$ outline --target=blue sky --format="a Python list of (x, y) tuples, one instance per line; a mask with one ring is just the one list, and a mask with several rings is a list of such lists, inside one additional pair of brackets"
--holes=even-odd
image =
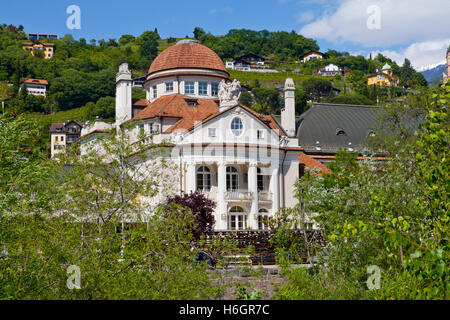
[[(234, 28), (246, 28), (256, 30), (266, 29), (272, 31), (295, 31), (317, 40), (322, 50), (333, 49), (367, 56), (371, 52), (381, 52), (401, 63), (405, 57), (410, 58), (416, 68), (444, 61), (445, 50), (450, 43), (450, 0), (427, 0), (426, 7), (423, 0), (267, 0), (250, 1), (174, 0), (169, 1), (139, 0), (128, 1), (104, 0), (49, 0), (33, 1), (29, 0), (9, 1), (5, 7), (5, 0), (0, 0), (4, 3), (0, 12), (0, 23), (24, 25), (26, 32), (66, 34), (71, 33), (75, 38), (98, 39), (118, 38), (123, 34), (140, 35), (143, 31), (157, 28), (162, 37), (177, 37), (192, 36), (193, 29), (197, 26), (216, 35), (224, 34)], [(66, 21), (69, 16), (66, 12), (67, 6), (74, 4), (81, 8), (81, 30), (69, 30), (66, 25)], [(378, 28), (369, 28), (366, 23), (369, 19), (379, 23)]]

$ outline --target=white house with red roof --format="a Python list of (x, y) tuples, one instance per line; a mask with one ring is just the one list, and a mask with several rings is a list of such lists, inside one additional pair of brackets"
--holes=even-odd
[[(173, 192), (193, 192), (198, 190), (217, 203), (215, 214), (215, 230), (265, 229), (262, 216), (272, 216), (282, 207), (293, 207), (296, 203), (294, 185), (303, 167), (327, 170), (320, 162), (305, 154), (300, 146), (296, 135), (295, 90), (293, 79), (287, 79), (285, 85), (285, 106), (281, 113), (281, 118), (270, 115), (262, 115), (239, 103), (240, 82), (230, 80), (228, 72), (219, 56), (212, 50), (194, 40), (183, 40), (165, 50), (155, 59), (150, 67), (143, 86), (146, 92), (146, 99), (132, 100), (133, 81), (127, 63), (120, 66), (116, 81), (116, 128), (126, 128), (136, 141), (143, 132), (148, 143), (163, 143), (171, 148), (170, 158), (178, 169)], [(92, 144), (96, 135), (105, 133), (88, 127), (83, 129), (81, 142)], [(168, 195), (163, 193), (161, 199)]]
[(47, 81), (42, 79), (32, 79), (26, 78), (21, 84), (20, 90), (22, 90), (24, 86), (29, 94), (37, 96), (41, 96), (45, 97), (48, 86), (49, 85)]

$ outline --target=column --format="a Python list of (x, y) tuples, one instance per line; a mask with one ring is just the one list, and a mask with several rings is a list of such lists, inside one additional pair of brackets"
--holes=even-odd
[(271, 183), (272, 187), (272, 194), (273, 200), (272, 198), (273, 204), (273, 212), (274, 214), (278, 212), (279, 208), (279, 195), (280, 191), (279, 186), (279, 167), (277, 166), (273, 166), (272, 169)]
[(226, 215), (224, 216), (227, 217), (227, 206), (225, 199), (226, 187), (226, 165), (225, 161), (219, 161), (217, 165), (218, 165), (218, 173), (217, 177), (218, 181), (217, 207), (218, 211), (217, 212), (218, 214), (216, 218), (216, 228), (224, 230), (228, 228), (227, 223), (227, 218), (224, 220), (222, 219), (222, 215)]
[(256, 220), (258, 213), (258, 201), (257, 178), (257, 165), (256, 161), (249, 162), (248, 171), (248, 190), (251, 194), (253, 196), (251, 204), (251, 209), (248, 215), (247, 226), (253, 229), (257, 229), (257, 220)]
[(196, 166), (194, 161), (191, 161), (187, 162), (186, 184), (186, 193), (195, 192), (196, 188)]

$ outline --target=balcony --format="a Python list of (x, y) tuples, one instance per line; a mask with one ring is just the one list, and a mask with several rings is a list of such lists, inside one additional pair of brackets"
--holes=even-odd
[(258, 200), (261, 201), (272, 201), (272, 192), (268, 191), (258, 191)]
[(232, 200), (249, 201), (253, 199), (253, 193), (247, 190), (230, 190), (225, 193), (225, 199), (228, 200)]

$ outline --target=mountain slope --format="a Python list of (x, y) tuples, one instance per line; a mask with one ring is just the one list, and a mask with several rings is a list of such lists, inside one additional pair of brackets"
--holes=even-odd
[(423, 75), (430, 85), (433, 85), (439, 82), (442, 78), (443, 73), (445, 69), (445, 64), (440, 64), (442, 65), (439, 65), (430, 69), (419, 72)]

